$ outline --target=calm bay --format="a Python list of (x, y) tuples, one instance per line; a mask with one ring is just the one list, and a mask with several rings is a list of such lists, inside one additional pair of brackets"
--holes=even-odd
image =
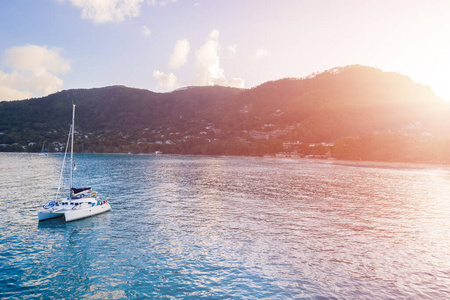
[(75, 185), (90, 184), (111, 202), (111, 212), (79, 221), (67, 223), (60, 219), (38, 222), (36, 212), (44, 204), (53, 199), (57, 186), (62, 155), (50, 154), (47, 158), (34, 154), (0, 153), (0, 299), (146, 299), (150, 298), (179, 299), (283, 299), (302, 298), (373, 299), (450, 298), (450, 169), (437, 166), (388, 166), (347, 164), (288, 159), (149, 155), (76, 154)]

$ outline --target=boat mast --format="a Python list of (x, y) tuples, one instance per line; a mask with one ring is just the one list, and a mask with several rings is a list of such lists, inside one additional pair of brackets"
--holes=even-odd
[(75, 110), (75, 104), (73, 104), (72, 124), (71, 129), (71, 159), (70, 178), (70, 196), (72, 196), (73, 180), (73, 152), (74, 134), (74, 128)]

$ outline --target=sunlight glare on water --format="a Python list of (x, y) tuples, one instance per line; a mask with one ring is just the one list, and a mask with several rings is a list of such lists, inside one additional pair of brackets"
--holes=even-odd
[(77, 155), (76, 185), (90, 185), (107, 197), (113, 207), (110, 213), (66, 224), (60, 219), (38, 222), (36, 212), (56, 192), (61, 156), (53, 155), (43, 158), (33, 154), (10, 154), (0, 153), (0, 298), (82, 298), (93, 299), (154, 298), (233, 298), (257, 299), (316, 298), (450, 298), (450, 170), (442, 167), (355, 165), (303, 161), (253, 158), (124, 155)]

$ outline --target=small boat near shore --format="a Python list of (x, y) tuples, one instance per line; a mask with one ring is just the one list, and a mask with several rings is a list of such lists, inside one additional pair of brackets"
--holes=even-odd
[[(64, 217), (66, 222), (74, 221), (103, 213), (109, 211), (111, 207), (107, 199), (102, 200), (95, 191), (93, 191), (91, 187), (79, 188), (73, 188), (73, 172), (75, 168), (75, 164), (73, 161), (73, 149), (75, 114), (75, 105), (73, 105), (72, 124), (69, 133), (69, 135), (60, 175), (59, 185), (55, 201), (50, 201), (37, 213), (39, 221), (60, 217)], [(70, 183), (69, 196), (60, 198), (59, 200), (65, 163), (69, 142), (71, 146), (70, 157)]]
[(48, 154), (45, 150), (44, 145), (45, 147), (45, 141), (42, 146), (42, 149), (39, 155), (40, 156), (47, 157), (48, 155)]

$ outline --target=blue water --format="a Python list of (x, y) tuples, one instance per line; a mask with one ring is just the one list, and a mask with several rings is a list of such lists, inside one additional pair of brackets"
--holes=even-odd
[(379, 299), (450, 299), (450, 169), (441, 167), (382, 166), (363, 166), (276, 159), (170, 156), (108, 155), (77, 155), (75, 181), (78, 186), (91, 185), (111, 202), (112, 212), (66, 224), (60, 219), (38, 222), (36, 211), (55, 194), (62, 155), (51, 155), (45, 158), (34, 154), (0, 154), (0, 298), (5, 299), (199, 299), (287, 299), (298, 298)]

